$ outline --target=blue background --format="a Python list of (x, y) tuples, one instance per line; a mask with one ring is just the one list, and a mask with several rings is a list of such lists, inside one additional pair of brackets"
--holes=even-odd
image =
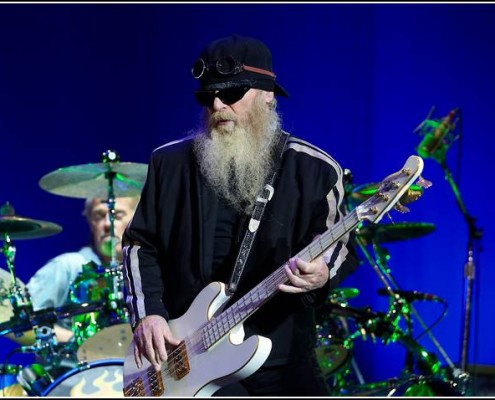
[[(489, 4), (228, 4), (0, 4), (0, 203), (10, 202), (18, 215), (57, 223), (63, 227), (62, 233), (49, 237), (15, 241), (17, 252), (15, 263), (17, 276), (25, 283), (52, 256), (84, 246), (89, 236), (81, 211), (84, 200), (48, 194), (37, 185), (40, 177), (59, 168), (101, 161), (101, 153), (110, 148), (118, 151), (125, 162), (147, 163), (150, 152), (164, 142), (180, 138), (195, 125), (201, 111), (191, 95), (196, 86), (189, 69), (204, 45), (210, 40), (233, 33), (254, 36), (264, 41), (272, 50), (274, 70), (291, 97), (278, 100), (285, 129), (320, 146), (352, 172), (355, 185), (377, 182), (400, 169), (422, 139), (414, 130), (435, 106), (434, 118), (440, 119), (457, 106), (462, 117), (455, 126), (460, 137), (448, 151), (447, 161), (467, 210), (484, 233), (473, 259), (476, 265), (468, 364), (495, 365), (495, 342), (493, 338), (495, 293), (493, 289), (495, 256), (491, 212), (495, 196), (489, 160), (495, 140), (495, 55), (495, 7)], [(433, 159), (426, 159), (423, 176), (434, 183), (417, 202), (410, 204), (410, 214), (390, 213), (395, 222), (434, 223), (435, 231), (419, 238), (382, 244), (390, 253), (389, 267), (392, 275), (402, 289), (432, 293), (446, 300), (449, 306), (447, 315), (432, 331), (450, 361), (459, 364), (468, 240), (468, 228), (442, 168)], [(385, 379), (398, 375), (404, 366), (404, 347), (398, 343), (385, 345), (368, 337), (357, 339), (355, 355), (366, 381)], [(354, 307), (370, 306), (375, 312), (388, 310), (388, 298), (376, 295), (381, 284), (377, 274), (363, 256), (360, 268), (343, 285), (359, 289), (360, 295), (349, 302)], [(419, 301), (413, 304), (426, 324), (432, 323), (442, 312), (440, 303)], [(421, 337), (421, 345), (439, 355), (444, 365), (448, 364), (427, 335)], [(14, 345), (4, 336), (0, 340), (0, 362)], [(29, 355), (14, 355), (9, 362), (29, 363)], [(415, 320), (414, 331), (419, 334), (422, 329)]]

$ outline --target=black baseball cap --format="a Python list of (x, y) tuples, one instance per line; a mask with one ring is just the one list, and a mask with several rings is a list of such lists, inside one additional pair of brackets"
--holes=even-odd
[(235, 87), (246, 86), (273, 92), (277, 95), (288, 97), (288, 92), (276, 81), (272, 66), (272, 54), (266, 45), (256, 39), (235, 34), (211, 42), (205, 47), (191, 69), (193, 76), (199, 80), (200, 86), (197, 92), (208, 92)]

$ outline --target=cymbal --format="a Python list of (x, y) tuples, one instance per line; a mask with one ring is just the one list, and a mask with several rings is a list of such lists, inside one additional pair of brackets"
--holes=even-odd
[(373, 239), (379, 242), (390, 242), (415, 238), (425, 235), (432, 232), (436, 229), (434, 224), (421, 222), (419, 223), (371, 224), (357, 229), (356, 232), (357, 236), (363, 238), (368, 243), (372, 242)]
[(79, 198), (90, 198), (95, 197), (104, 198), (108, 197), (108, 187), (109, 181), (107, 177), (107, 172), (111, 172), (115, 173), (113, 181), (113, 190), (115, 197), (129, 197), (139, 195), (144, 184), (148, 168), (147, 164), (143, 164), (127, 162), (115, 162), (113, 163), (92, 163), (66, 167), (59, 169), (47, 174), (40, 179), (39, 184), (41, 188), (51, 193), (63, 196)]
[(347, 288), (341, 287), (343, 288), (338, 288), (332, 289), (332, 290), (329, 296), (329, 301), (332, 302), (338, 301), (355, 298), (355, 297), (359, 295), (359, 289), (355, 288)]
[(0, 208), (0, 236), (4, 237), (7, 233), (11, 239), (26, 239), (39, 238), (53, 235), (62, 231), (62, 227), (57, 224), (51, 222), (40, 220), (31, 219), (20, 216), (14, 214), (14, 209), (7, 203)]
[[(361, 203), (375, 194), (378, 190), (381, 184), (382, 183), (370, 183), (356, 186), (350, 191), (349, 197), (351, 201), (357, 204)], [(402, 204), (406, 204), (419, 198), (423, 193), (423, 187), (416, 185), (411, 185), (406, 192), (401, 198), (400, 200)]]
[[(12, 316), (13, 318), (13, 309), (11, 303), (9, 299), (9, 290), (11, 286), (12, 282), (11, 274), (7, 271), (3, 269), (0, 269), (0, 322), (4, 322), (9, 321)], [(25, 284), (17, 277), (16, 281), (19, 287), (24, 290)]]
[(346, 304), (331, 304), (329, 307), (329, 311), (330, 315), (335, 316), (341, 316), (347, 318), (352, 318), (356, 320), (369, 320), (374, 319), (378, 317), (377, 313), (372, 311), (369, 307), (359, 307), (361, 308), (352, 307)]

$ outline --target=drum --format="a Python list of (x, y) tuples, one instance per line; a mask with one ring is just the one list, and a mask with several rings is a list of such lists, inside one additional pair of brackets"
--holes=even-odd
[(317, 360), (324, 375), (327, 379), (348, 364), (352, 357), (352, 341), (345, 340), (347, 336), (343, 324), (342, 317), (337, 318), (329, 318), (321, 320), (316, 326), (317, 333), (316, 352)]
[(43, 365), (36, 363), (30, 365), (23, 368), (17, 376), (17, 380), (24, 389), (28, 396), (39, 397), (43, 392), (53, 381), (53, 377)]
[(69, 292), (70, 303), (81, 305), (87, 303), (101, 302), (104, 306), (102, 310), (78, 315), (72, 317), (72, 330), (74, 334), (74, 340), (78, 348), (77, 355), (79, 360), (88, 362), (100, 359), (119, 358), (124, 358), (132, 337), (132, 331), (128, 319), (128, 313), (124, 303), (122, 270), (117, 268), (109, 270), (98, 268), (93, 262), (83, 266), (83, 270), (71, 285)]
[(16, 365), (8, 364), (0, 364), (0, 397), (14, 397), (27, 396), (27, 394), (24, 390), (22, 386), (17, 382), (17, 376), (20, 371), (22, 367)]
[(51, 384), (47, 387), (41, 396), (52, 397), (118, 397), (123, 397), (123, 359), (111, 359), (107, 360), (100, 360), (84, 364), (70, 371), (59, 377)]

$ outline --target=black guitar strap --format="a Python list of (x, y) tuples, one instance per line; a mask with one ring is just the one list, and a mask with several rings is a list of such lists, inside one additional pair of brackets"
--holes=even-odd
[(275, 146), (275, 162), (273, 166), (272, 172), (268, 177), (262, 191), (257, 195), (255, 206), (240, 248), (231, 277), (228, 289), (230, 293), (234, 293), (237, 289), (238, 284), (253, 243), (255, 237), (258, 229), (266, 206), (273, 196), (274, 192), (274, 185), (276, 176), (279, 169), (283, 153), (285, 149), (289, 134), (281, 130), (280, 133), (277, 144)]

